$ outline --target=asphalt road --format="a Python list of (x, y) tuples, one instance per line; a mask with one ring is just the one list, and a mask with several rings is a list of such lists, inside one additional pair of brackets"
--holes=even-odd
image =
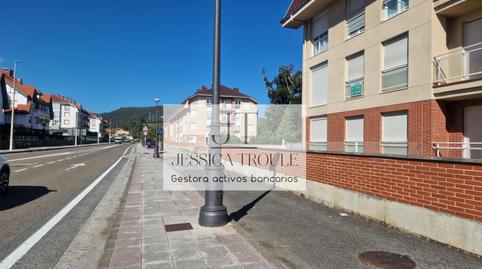
[[(122, 156), (129, 144), (122, 145), (108, 145), (47, 151), (9, 154), (5, 155), (11, 166), (10, 188), (8, 193), (0, 197), (0, 262), (56, 214), (67, 204)], [(62, 229), (52, 229), (21, 261), (22, 267), (28, 267), (49, 268), (60, 257), (72, 238), (76, 235), (82, 224), (96, 205), (122, 165), (121, 162), (107, 177), (57, 226), (63, 225)], [(43, 245), (49, 249), (38, 249)], [(38, 258), (28, 260), (30, 256)]]

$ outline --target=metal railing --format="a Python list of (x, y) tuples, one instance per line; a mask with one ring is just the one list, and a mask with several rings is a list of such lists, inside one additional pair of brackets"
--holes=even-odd
[(345, 93), (345, 99), (350, 99), (358, 97), (362, 97), (364, 94), (364, 78), (359, 78), (361, 79), (357, 79), (346, 82)]
[(482, 42), (469, 46), (465, 47), (459, 50), (434, 57), (434, 84), (442, 85), (457, 82), (476, 79), (482, 79)]
[(347, 37), (348, 39), (353, 37), (364, 32), (365, 30), (365, 13), (363, 10), (349, 19), (347, 21)]
[(433, 142), (433, 148), (435, 153), (437, 157), (443, 157), (443, 151), (455, 151), (460, 153), (460, 157), (470, 159), (482, 159), (482, 142)]

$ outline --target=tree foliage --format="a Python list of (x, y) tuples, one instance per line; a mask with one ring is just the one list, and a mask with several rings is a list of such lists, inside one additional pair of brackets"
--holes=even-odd
[(266, 87), (268, 91), (268, 96), (270, 99), (271, 104), (301, 104), (302, 84), (302, 75), (301, 71), (295, 71), (293, 64), (288, 66), (282, 66), (278, 69), (278, 73), (272, 80), (267, 76), (267, 72), (263, 68), (263, 78)]

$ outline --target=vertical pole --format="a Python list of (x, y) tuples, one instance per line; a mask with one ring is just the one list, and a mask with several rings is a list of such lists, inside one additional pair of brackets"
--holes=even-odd
[(78, 136), (77, 131), (78, 133), (78, 119), (79, 119), (78, 115), (79, 111), (77, 111), (76, 114), (74, 133), (74, 141), (75, 139), (74, 145), (77, 146), (77, 142)]
[(248, 144), (248, 113), (245, 113), (244, 116), (244, 131), (245, 139), (244, 144)]
[(155, 99), (156, 105), (156, 123), (155, 138), (156, 136), (155, 143), (156, 141), (155, 146), (154, 158), (159, 158), (159, 131), (158, 133), (159, 127), (159, 99), (157, 98)]
[[(210, 156), (217, 156), (216, 158), (221, 158), (221, 152), (220, 145), (216, 145), (212, 138), (216, 138), (219, 142), (220, 131), (219, 112), (220, 86), (220, 41), (221, 19), (221, 0), (215, 0), (215, 12), (214, 35), (214, 51), (213, 74), (213, 79), (212, 116), (208, 152)], [(224, 167), (213, 165), (206, 168), (208, 179), (209, 179), (207, 188), (205, 192), (205, 204), (201, 209), (199, 217), (199, 223), (201, 226), (214, 227), (225, 225), (228, 221), (227, 211), (223, 203), (223, 195), (222, 186), (218, 183), (213, 182), (212, 178), (222, 176)], [(215, 163), (220, 163), (220, 159), (216, 159)]]
[(10, 131), (9, 150), (12, 151), (13, 149), (13, 141), (14, 123), (14, 115), (16, 103), (15, 105), (16, 82), (16, 70), (17, 62), (19, 61), (15, 61), (14, 64), (13, 83), (13, 88), (11, 104), (11, 114)]

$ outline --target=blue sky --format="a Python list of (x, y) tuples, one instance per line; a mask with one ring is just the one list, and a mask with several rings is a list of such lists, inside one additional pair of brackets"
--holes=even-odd
[[(124, 107), (153, 105), (153, 97), (160, 97), (163, 103), (176, 105), (202, 85), (211, 86), (212, 68), (213, 0), (197, 0), (179, 1), (157, 0), (130, 1), (124, 0), (84, 0), (80, 1), (50, 0), (0, 0), (0, 57), (4, 59), (2, 66), (11, 68), (15, 59), (24, 60), (18, 66), (18, 75), (24, 79), (24, 83), (34, 85), (45, 92), (60, 93), (77, 100), (87, 108), (96, 112), (104, 112)], [(222, 83), (227, 86), (238, 87), (262, 103), (268, 103), (261, 73), (263, 66), (272, 77), (280, 65), (294, 64), (299, 70), (301, 63), (302, 30), (282, 29), (279, 22), (291, 0), (223, 0), (222, 19)]]

